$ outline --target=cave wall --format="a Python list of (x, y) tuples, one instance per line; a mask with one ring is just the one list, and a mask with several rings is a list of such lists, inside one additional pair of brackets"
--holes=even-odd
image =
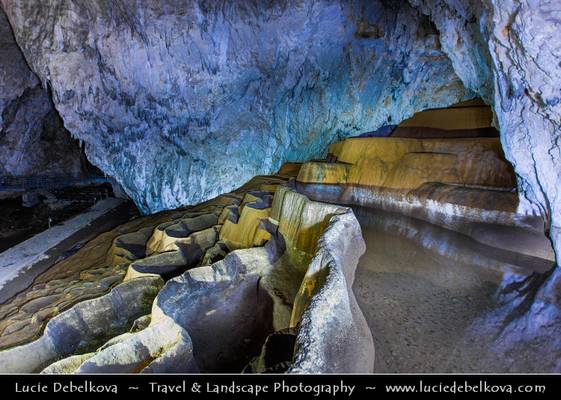
[(81, 160), (83, 156), (77, 142), (70, 140), (70, 134), (64, 128), (62, 120), (54, 108), (47, 91), (43, 88), (39, 79), (29, 68), (14, 38), (11, 28), (4, 12), (0, 8), (0, 176), (59, 175), (78, 177), (82, 172)]
[(145, 213), (198, 202), (230, 190), (256, 174), (273, 172), (285, 161), (305, 160), (323, 155), (329, 144), (337, 139), (401, 121), (421, 109), (448, 105), (474, 96), (455, 75), (450, 61), (440, 48), (437, 32), (427, 18), (404, 2), (355, 0), (213, 1), (99, 0), (91, 3), (66, 0), (1, 0), (23, 52), (42, 82), (52, 87), (54, 101), (70, 133), (84, 141), (89, 160), (117, 179)]

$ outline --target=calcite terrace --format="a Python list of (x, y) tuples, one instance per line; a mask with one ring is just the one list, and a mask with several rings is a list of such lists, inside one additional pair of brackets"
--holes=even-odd
[[(546, 302), (539, 290), (551, 290), (549, 284), (538, 289), (546, 279), (555, 280), (555, 274), (550, 276), (556, 255), (543, 234), (544, 218), (522, 207), (515, 189), (516, 182), (513, 169), (505, 160), (498, 138), (492, 136), (485, 126), (459, 130), (453, 124), (447, 126), (445, 113), (458, 114), (453, 108), (448, 110), (432, 111), (394, 129), (389, 137), (364, 137), (352, 138), (332, 145), (326, 160), (315, 160), (303, 164), (295, 181), (296, 188), (314, 200), (351, 205), (368, 221), (370, 209), (396, 213), (392, 223), (377, 223), (389, 231), (395, 230), (440, 254), (460, 258), (466, 257), (448, 248), (448, 240), (455, 236), (449, 233), (437, 239), (423, 233), (431, 231), (406, 221), (400, 225), (399, 221), (405, 215), (457, 232), (464, 238), (468, 237), (471, 249), (482, 254), (495, 254), (483, 262), (469, 261), (482, 269), (481, 273), (500, 283), (497, 293), (497, 304), (486, 311), (470, 328), (477, 334), (490, 338), (490, 355), (484, 357), (491, 366), (490, 358), (497, 357), (508, 361), (510, 371), (541, 370), (558, 370), (559, 353), (556, 339), (552, 339), (559, 321), (559, 306), (557, 302)], [(430, 113), (443, 116), (437, 128), (415, 126), (417, 121), (430, 126)], [(541, 343), (540, 349), (528, 345), (537, 341)]]
[[(367, 372), (372, 370), (374, 353), (372, 336), (352, 292), (354, 270), (364, 247), (358, 223), (349, 208), (312, 202), (283, 184), (287, 175), (255, 178), (239, 190), (183, 211), (142, 218), (134, 224), (128, 223), (98, 242), (113, 241), (104, 260), (89, 257), (87, 247), (64, 262), (73, 265), (82, 259), (81, 274), (70, 281), (72, 290), (55, 291), (59, 295), (32, 298), (45, 287), (39, 284), (3, 305), (4, 323), (0, 364), (3, 372), (35, 372), (44, 369), (45, 373), (77, 372), (219, 372), (224, 371)], [(103, 270), (112, 283), (91, 288), (99, 297), (84, 301), (84, 289), (89, 287), (90, 276)], [(51, 285), (58, 281), (69, 283), (66, 271), (55, 268), (49, 272)], [(16, 318), (25, 326), (31, 321), (41, 321), (34, 330), (17, 330)]]
[[(368, 134), (331, 144), (327, 158), (303, 163), (296, 179), (297, 189), (317, 200), (381, 209), (411, 216), (457, 231), (483, 242), (490, 240), (484, 230), (499, 226), (508, 227), (509, 235), (492, 245), (528, 253), (553, 261), (555, 257), (543, 236), (543, 217), (528, 211), (521, 202), (516, 191), (516, 173), (506, 159), (498, 136), (499, 132), (492, 127), (492, 112), (480, 99), (461, 103), (448, 108), (423, 111), (395, 127), (384, 137)], [(524, 250), (522, 245), (530, 236), (543, 243), (539, 246)]]
[[(498, 138), (445, 138), (424, 139), (397, 137), (381, 138), (353, 138), (331, 145), (329, 159), (308, 162), (303, 164), (296, 179), (297, 189), (315, 200), (373, 208), (409, 215), (462, 233), (483, 241), (488, 241), (483, 226), (508, 226), (510, 232), (516, 231), (522, 237), (531, 236), (543, 242), (542, 250), (528, 250), (530, 254), (554, 260), (554, 256), (543, 236), (543, 221), (540, 217), (520, 210), (518, 198), (514, 192), (515, 178), (512, 168), (504, 159)], [(524, 251), (521, 245), (510, 242), (515, 239), (511, 237), (494, 245)], [(417, 129), (415, 135), (424, 131)], [(398, 128), (397, 133), (403, 134)]]
[[(558, 266), (561, 252), (561, 231), (559, 219), (561, 215), (560, 186), (561, 179), (559, 138), (561, 133), (561, 71), (558, 64), (561, 45), (557, 33), (560, 27), (561, 3), (554, 1), (497, 1), (493, 0), (473, 1), (410, 0), (411, 4), (430, 17), (439, 31), (442, 47), (453, 63), (454, 69), (466, 87), (476, 92), (495, 108), (496, 122), (501, 132), (501, 142), (507, 158), (513, 165), (517, 175), (519, 194), (525, 207), (537, 209), (545, 220), (546, 230), (552, 241)], [(558, 267), (550, 271), (548, 279), (538, 275), (528, 287), (526, 282), (519, 283), (520, 287), (508, 301), (520, 304), (533, 304), (519, 314), (524, 318), (515, 318), (510, 325), (510, 331), (503, 342), (518, 341), (529, 343), (540, 341), (550, 341), (549, 337), (558, 337), (545, 333), (558, 330), (561, 322), (561, 307), (559, 295), (561, 272)], [(558, 343), (552, 348), (560, 348)]]

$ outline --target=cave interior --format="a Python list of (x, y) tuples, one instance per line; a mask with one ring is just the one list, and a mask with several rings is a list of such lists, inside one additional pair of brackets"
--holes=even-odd
[(548, 1), (442, 0), (320, 0), (246, 1), (142, 0), (133, 7), (126, 0), (0, 0), (0, 373), (448, 373), (561, 372), (561, 221), (561, 38), (561, 3)]

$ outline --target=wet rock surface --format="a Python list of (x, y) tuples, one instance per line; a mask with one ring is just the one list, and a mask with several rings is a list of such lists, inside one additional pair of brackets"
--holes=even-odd
[[(497, 139), (489, 138), (466, 139), (448, 138), (423, 139), (370, 137), (350, 139), (332, 146), (332, 154), (327, 160), (304, 163), (297, 178), (296, 188), (316, 200), (353, 205), (361, 222), (367, 245), (367, 253), (361, 262), (355, 289), (379, 350), (375, 368), (382, 372), (489, 372), (559, 371), (558, 341), (552, 336), (560, 320), (557, 300), (543, 295), (554, 288), (556, 272), (551, 273), (555, 260), (555, 254), (543, 231), (543, 219), (519, 205), (518, 194), (505, 189), (513, 186), (512, 174), (502, 158)], [(485, 172), (479, 169), (483, 164), (470, 161), (471, 156), (479, 159), (494, 146), (491, 163), (483, 163)], [(455, 159), (454, 163), (431, 162), (430, 153), (438, 157), (444, 155)], [(408, 155), (418, 159), (416, 163), (398, 162)]]
[[(498, 138), (455, 138), (456, 130), (452, 130), (452, 138), (441, 136), (429, 139), (390, 137), (381, 138), (373, 137), (352, 138), (331, 145), (328, 159), (303, 163), (296, 180), (298, 190), (316, 200), (380, 209), (408, 215), (457, 231), (489, 245), (542, 259), (538, 264), (548, 265), (539, 272), (547, 270), (555, 257), (543, 230), (544, 219), (521, 207), (515, 188), (515, 177), (513, 169), (504, 158)], [(447, 134), (451, 130), (443, 130), (439, 135)], [(501, 226), (504, 234), (497, 232)]]
[[(517, 282), (531, 281), (531, 277), (548, 269), (553, 260), (528, 233), (530, 227), (510, 219), (470, 220), (466, 216), (435, 225), (395, 213), (374, 210), (371, 203), (355, 208), (363, 230), (347, 207), (311, 201), (289, 187), (304, 166), (287, 165), (279, 175), (256, 177), (238, 190), (189, 208), (138, 218), (95, 240), (43, 275), (27, 290), (0, 307), (4, 315), (0, 360), (10, 360), (10, 371), (40, 371), (45, 373), (178, 372), (370, 372), (375, 364), (376, 372), (447, 372), (556, 370), (556, 352), (521, 349), (520, 356), (509, 356), (499, 338), (504, 324), (520, 304), (525, 311), (528, 303), (511, 301)], [(127, 288), (148, 293), (144, 305), (119, 314), (92, 301), (110, 304), (116, 293)], [(91, 321), (88, 329), (73, 330), (75, 316), (86, 313)], [(548, 329), (535, 328), (532, 336), (542, 344)], [(112, 330), (95, 328), (100, 320)], [(516, 238), (517, 248), (508, 247), (509, 239)], [(326, 191), (315, 191), (315, 195), (325, 200)], [(379, 351), (374, 359), (372, 335)], [(358, 261), (365, 249), (363, 235), (367, 244), (365, 257)], [(508, 207), (503, 212), (514, 213), (517, 209)], [(448, 199), (470, 200), (460, 195)], [(400, 212), (400, 204), (394, 203), (395, 212)], [(359, 265), (356, 282), (354, 266)]]
[[(423, 241), (431, 240), (430, 224), (416, 222), (416, 235), (410, 238), (402, 235), (396, 226), (385, 226), (383, 221), (394, 221), (394, 216), (378, 212), (370, 218), (367, 212), (360, 216), (367, 248), (365, 256), (360, 261), (354, 288), (359, 303), (372, 330), (377, 350), (375, 372), (385, 373), (408, 372), (504, 372), (507, 367), (499, 357), (486, 365), (477, 364), (475, 354), (482, 354), (489, 349), (483, 345), (484, 334), (477, 335), (478, 343), (463, 347), (459, 345), (470, 324), (483, 313), (492, 309), (496, 304), (494, 295), (498, 287), (501, 271), (494, 274), (473, 262), (479, 260), (488, 265), (493, 264), (478, 253), (469, 257), (465, 247), (469, 240), (458, 241), (455, 246), (448, 244), (447, 249), (451, 252), (455, 247), (457, 254), (443, 253), (423, 247)], [(417, 221), (401, 217), (400, 222), (401, 229)]]
[[(354, 286), (356, 297), (373, 333), (376, 347), (376, 372), (397, 373), (414, 372), (456, 373), (505, 372), (547, 372), (558, 371), (559, 355), (556, 350), (556, 338), (548, 336), (548, 330), (535, 325), (532, 334), (519, 330), (519, 337), (533, 337), (533, 346), (513, 339), (512, 325), (506, 323), (519, 309), (523, 291), (512, 282), (531, 280), (536, 268), (542, 269), (536, 259), (505, 259), (490, 247), (475, 246), (471, 238), (419, 220), (397, 214), (361, 208), (355, 212), (361, 224), (367, 248), (365, 255), (360, 261)], [(516, 243), (523, 246), (522, 239)]]
[(470, 0), (451, 2), (436, 0), (415, 0), (409, 2), (429, 16), (439, 30), (443, 49), (453, 62), (455, 70), (466, 86), (479, 94), (493, 107), (506, 156), (512, 163), (520, 179), (519, 186), (523, 196), (541, 209), (555, 237), (559, 210), (558, 191), (560, 175), (556, 166), (560, 154), (557, 141), (561, 122), (561, 102), (559, 98), (561, 75), (558, 65), (558, 56), (561, 46), (555, 34), (559, 29), (559, 20), (552, 16), (561, 12), (561, 6), (556, 2), (541, 1), (527, 2), (485, 0), (480, 2)]
[(38, 372), (44, 367), (64, 357), (74, 354), (86, 353), (96, 348), (99, 344), (112, 337), (125, 332), (136, 319), (149, 311), (152, 301), (164, 282), (158, 277), (143, 277), (119, 284), (107, 294), (97, 298), (81, 302), (68, 310), (52, 318), (46, 325), (45, 330), (39, 339), (24, 345), (0, 352), (1, 368), (3, 372)]

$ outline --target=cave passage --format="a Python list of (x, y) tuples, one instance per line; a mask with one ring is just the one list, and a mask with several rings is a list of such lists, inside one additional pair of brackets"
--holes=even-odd
[(533, 363), (521, 356), (516, 366), (496, 349), (495, 341), (512, 315), (523, 314), (511, 300), (505, 301), (503, 293), (510, 283), (548, 274), (555, 262), (554, 250), (543, 229), (544, 223), (540, 215), (520, 213), (519, 196), (512, 166), (505, 158), (499, 140), (500, 133), (492, 126), (492, 111), (480, 98), (443, 108), (425, 110), (396, 126), (388, 126), (333, 145), (326, 160), (315, 160), (302, 166), (296, 182), (298, 190), (316, 200), (346, 204), (352, 207), (361, 225), (366, 251), (359, 263), (354, 288), (360, 306), (372, 331), (376, 349), (375, 372), (488, 372), (521, 371)]
[[(483, 220), (474, 222), (459, 215), (457, 223), (432, 220), (426, 214), (413, 212), (410, 216), (356, 205), (354, 209), (360, 223), (366, 244), (366, 252), (359, 264), (354, 288), (358, 301), (372, 331), (377, 351), (374, 370), (381, 373), (462, 372), (502, 372), (510, 369), (510, 361), (496, 353), (493, 344), (500, 318), (490, 321), (484, 317), (500, 306), (501, 285), (513, 275), (520, 278), (545, 273), (550, 270), (555, 261), (553, 250), (541, 227), (537, 216), (534, 229), (499, 224)], [(392, 127), (390, 137), (439, 139), (446, 138), (480, 138), (499, 137), (499, 132), (490, 125), (491, 111), (479, 98), (444, 109), (428, 110), (417, 114), (397, 127)], [(477, 190), (501, 190), (516, 193), (516, 188), (496, 188), (477, 185)], [(467, 205), (469, 196), (468, 192), (462, 201)], [(517, 205), (517, 198), (513, 196), (510, 201)], [(361, 136), (375, 138), (376, 133)], [(499, 172), (491, 169), (490, 174)]]

